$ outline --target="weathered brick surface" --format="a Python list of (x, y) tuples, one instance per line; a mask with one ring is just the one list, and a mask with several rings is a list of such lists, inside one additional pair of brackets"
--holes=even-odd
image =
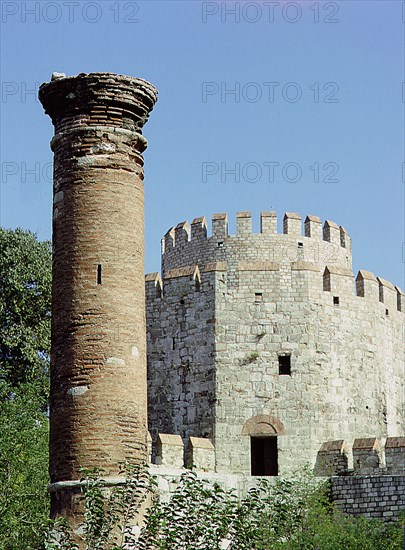
[(53, 254), (50, 471), (52, 482), (80, 479), (80, 468), (103, 467), (107, 476), (118, 473), (119, 463), (128, 460), (133, 462), (144, 461), (147, 456), (146, 405), (146, 356), (144, 278), (143, 152), (147, 144), (140, 132), (157, 98), (156, 88), (144, 80), (107, 73), (92, 73), (54, 80), (41, 86), (39, 96), (47, 114), (51, 116), (56, 131), (51, 143), (54, 159)]
[(364, 475), (377, 475), (380, 473), (380, 469), (385, 467), (384, 452), (384, 447), (381, 443), (380, 438), (356, 438), (353, 444), (352, 453), (353, 451), (353, 466), (355, 474)]

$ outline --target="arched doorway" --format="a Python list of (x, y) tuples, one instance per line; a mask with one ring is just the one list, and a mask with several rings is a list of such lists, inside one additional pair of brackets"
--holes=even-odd
[(258, 415), (245, 422), (242, 431), (242, 435), (250, 436), (251, 472), (251, 476), (278, 476), (278, 436), (285, 434), (284, 426), (278, 418), (267, 415)]

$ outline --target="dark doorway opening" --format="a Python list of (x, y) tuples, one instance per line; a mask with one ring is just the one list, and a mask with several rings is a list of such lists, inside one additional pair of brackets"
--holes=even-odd
[(270, 437), (251, 437), (251, 476), (278, 476), (278, 457), (277, 436), (272, 436)]

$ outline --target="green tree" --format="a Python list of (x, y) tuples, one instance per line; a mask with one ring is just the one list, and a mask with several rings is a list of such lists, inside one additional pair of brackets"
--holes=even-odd
[(43, 398), (36, 384), (30, 383), (21, 384), (10, 393), (10, 386), (0, 381), (0, 549), (5, 550), (33, 550), (39, 547), (49, 515), (49, 498), (47, 493), (48, 475), (48, 420), (46, 414), (42, 409)]
[(35, 381), (41, 385), (45, 394), (48, 383), (50, 344), (51, 296), (51, 247), (49, 242), (39, 242), (33, 233), (19, 229), (15, 230), (0, 229), (0, 379), (15, 388), (20, 383)]
[(32, 550), (40, 547), (49, 511), (49, 499), (47, 494), (48, 472), (48, 424), (47, 411), (50, 339), (51, 295), (51, 251), (49, 242), (39, 242), (34, 234), (28, 231), (0, 229), (0, 549), (5, 550)]

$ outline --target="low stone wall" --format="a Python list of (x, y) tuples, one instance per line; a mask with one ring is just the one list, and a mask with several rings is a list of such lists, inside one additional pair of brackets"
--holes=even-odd
[[(330, 478), (331, 484), (331, 499), (343, 513), (381, 519), (385, 521), (392, 521), (397, 518), (400, 512), (405, 510), (405, 436), (384, 438), (357, 438), (351, 446), (343, 440), (324, 442), (318, 454), (314, 470), (315, 476), (320, 484)], [(198, 477), (212, 484), (217, 483), (227, 490), (234, 489), (239, 499), (247, 495), (248, 490), (256, 485), (262, 477), (239, 474), (215, 472), (215, 449), (210, 439), (191, 437), (185, 454), (182, 438), (178, 435), (158, 434), (156, 464), (150, 464), (150, 472), (156, 476), (160, 493), (163, 499), (168, 499), (178, 485), (181, 475), (187, 471), (184, 467), (184, 454), (188, 465), (193, 468)], [(264, 477), (273, 484), (278, 477)], [(348, 468), (350, 454), (354, 468)]]
[(400, 511), (405, 511), (405, 475), (382, 475), (374, 476), (335, 476), (331, 478), (332, 488), (332, 497), (333, 501), (343, 513), (353, 515), (361, 515), (371, 518), (378, 518), (388, 521), (392, 521), (398, 516)]
[[(336, 476), (330, 477), (331, 485), (331, 496), (334, 503), (344, 514), (357, 516), (362, 515), (369, 518), (378, 518), (388, 522), (396, 519), (401, 511), (405, 511), (405, 475), (355, 476)], [(198, 478), (205, 480), (212, 485), (216, 483), (226, 490), (234, 489), (239, 499), (247, 495), (248, 490), (256, 485), (261, 478), (257, 476), (250, 476), (210, 472), (206, 472), (195, 470)], [(168, 500), (170, 496), (175, 490), (179, 482), (181, 475), (187, 471), (185, 468), (177, 468), (150, 464), (149, 469), (150, 473), (156, 477), (161, 498)], [(277, 477), (265, 477), (266, 480), (274, 483)], [(319, 484), (329, 478), (324, 477), (318, 477)]]
[[(240, 474), (232, 474), (209, 472), (198, 470), (193, 470), (199, 479), (204, 480), (213, 485), (216, 483), (226, 490), (234, 489), (238, 498), (241, 499), (245, 497), (250, 488), (256, 486), (261, 477), (257, 476), (247, 476)], [(164, 500), (168, 500), (171, 493), (173, 493), (178, 485), (181, 475), (188, 471), (184, 468), (177, 468), (160, 465), (149, 464), (149, 472), (156, 477), (158, 485), (158, 490), (160, 495)], [(265, 479), (271, 483), (275, 483), (276, 477), (265, 477)]]

